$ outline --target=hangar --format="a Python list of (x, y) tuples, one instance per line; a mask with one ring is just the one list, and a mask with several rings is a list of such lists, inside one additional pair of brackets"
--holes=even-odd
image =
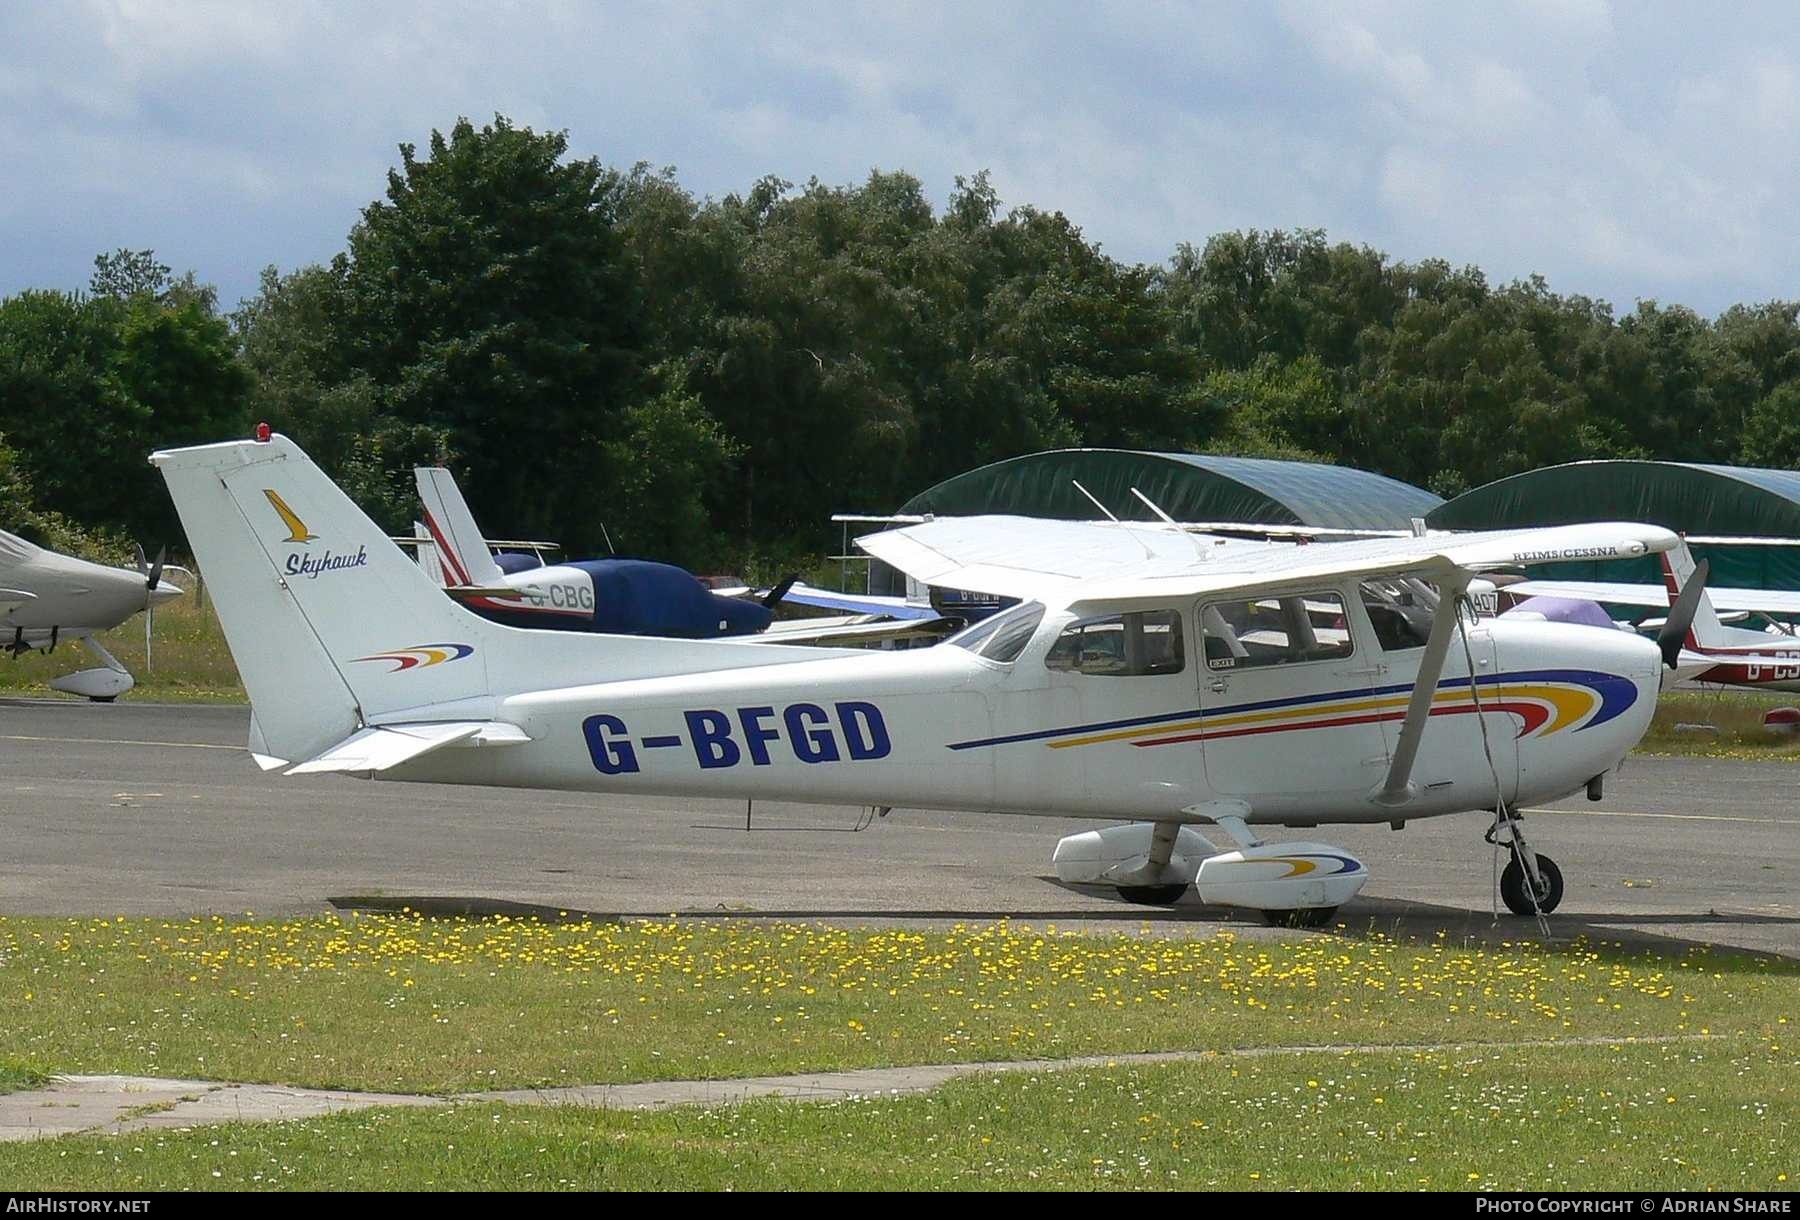
[(1172, 517), (1182, 522), (1238, 522), (1345, 530), (1408, 530), (1412, 518), (1423, 517), (1445, 502), (1417, 486), (1361, 470), (1301, 461), (1102, 449), (1068, 449), (1043, 452), (995, 462), (949, 479), (913, 497), (899, 510), (901, 514), (971, 515), (1000, 514), (1062, 519), (1099, 519), (1102, 514), (1073, 484), (1078, 481), (1119, 519), (1153, 519), (1153, 514), (1130, 493), (1135, 486)]
[[(1728, 587), (1800, 589), (1800, 471), (1641, 460), (1595, 460), (1562, 464), (1504, 478), (1462, 494), (1427, 513), (1432, 528), (1464, 530), (1551, 525), (1604, 520), (1645, 521), (1688, 534), (1695, 555), (1712, 559), (1712, 583)], [(1646, 560), (1629, 572), (1623, 564), (1576, 563), (1547, 566), (1536, 574), (1552, 578), (1655, 581), (1661, 577), (1653, 561)]]

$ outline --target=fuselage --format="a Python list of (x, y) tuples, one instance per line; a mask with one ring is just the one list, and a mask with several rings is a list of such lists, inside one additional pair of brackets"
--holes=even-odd
[(683, 568), (649, 561), (611, 559), (532, 567), (504, 574), (502, 584), (515, 591), (511, 596), (473, 597), (464, 601), (471, 609), (493, 620), (511, 626), (684, 638), (708, 638), (752, 634), (767, 628), (772, 612), (754, 602), (715, 595)]
[(39, 551), (6, 568), (0, 584), (32, 593), (33, 598), (0, 612), (0, 643), (47, 648), (53, 638), (70, 640), (117, 627), (146, 608), (146, 602), (157, 604), (181, 595), (182, 590), (166, 581), (147, 594), (143, 574), (97, 564), (46, 551)]
[(1711, 660), (1716, 664), (1692, 677), (1697, 682), (1800, 692), (1800, 637), (1725, 628), (1730, 634), (1729, 642), (1701, 644), (1691, 641), (1683, 651), (1683, 664)]
[(637, 793), (865, 804), (1094, 818), (1197, 820), (1196, 806), (1237, 801), (1260, 823), (1388, 822), (1562, 797), (1616, 765), (1647, 729), (1659, 684), (1659, 651), (1631, 634), (1549, 623), (1480, 622), (1454, 643), (1435, 695), (1406, 803), (1395, 807), (1371, 799), (1389, 769), (1424, 648), (1392, 623), (1378, 631), (1353, 582), (1223, 608), (1189, 598), (1127, 616), (1017, 606), (989, 637), (896, 654), (820, 650), (819, 659), (513, 694), (496, 700), (494, 716), (523, 728), (532, 741), (504, 749), (439, 751), (385, 774), (386, 778)]

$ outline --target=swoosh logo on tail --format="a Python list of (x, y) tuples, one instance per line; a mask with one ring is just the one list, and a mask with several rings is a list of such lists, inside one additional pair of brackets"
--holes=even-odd
[(304, 544), (316, 539), (317, 535), (310, 532), (305, 524), (273, 489), (264, 489), (264, 494), (284, 524), (290, 530), (285, 542)]

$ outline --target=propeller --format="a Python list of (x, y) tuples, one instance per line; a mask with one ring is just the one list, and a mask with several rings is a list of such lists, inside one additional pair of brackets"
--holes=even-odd
[(766, 609), (772, 609), (778, 605), (799, 579), (799, 573), (790, 573), (770, 589), (759, 599), (762, 606)]
[(153, 676), (152, 651), (152, 634), (154, 614), (154, 599), (152, 595), (160, 583), (167, 553), (167, 546), (160, 548), (154, 564), (148, 563), (145, 552), (141, 545), (133, 543), (138, 569), (145, 579), (145, 623), (146, 677)]
[(1686, 583), (1680, 590), (1656, 639), (1666, 665), (1672, 670), (1678, 667), (1681, 648), (1685, 642), (1704, 591), (1709, 572), (1709, 560), (1701, 559)]

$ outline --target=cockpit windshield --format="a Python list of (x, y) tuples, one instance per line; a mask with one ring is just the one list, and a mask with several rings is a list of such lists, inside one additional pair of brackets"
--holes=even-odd
[(945, 644), (966, 649), (991, 661), (1009, 663), (1015, 661), (1034, 634), (1045, 613), (1044, 605), (1034, 602), (1028, 602), (988, 618), (949, 638)]

